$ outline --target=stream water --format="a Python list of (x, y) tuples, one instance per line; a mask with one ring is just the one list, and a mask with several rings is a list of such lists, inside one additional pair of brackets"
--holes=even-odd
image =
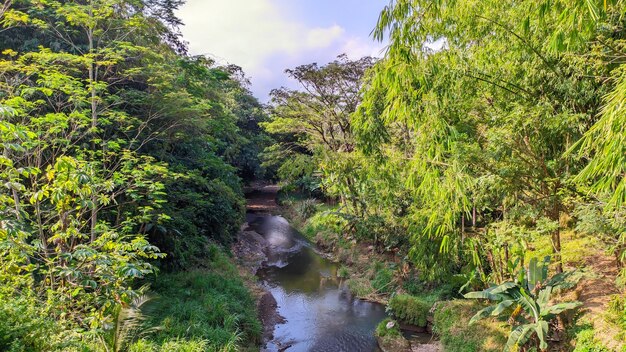
[(374, 335), (375, 326), (387, 316), (382, 305), (361, 300), (352, 297), (341, 279), (337, 277), (338, 266), (316, 253), (311, 244), (304, 239), (283, 217), (257, 214), (248, 214), (248, 223), (257, 232), (266, 238), (272, 247), (268, 265), (257, 273), (262, 283), (274, 296), (278, 304), (279, 314), (286, 319), (286, 323), (277, 325), (274, 334), (274, 338), (266, 347), (266, 351), (301, 351), (364, 352), (379, 351)]

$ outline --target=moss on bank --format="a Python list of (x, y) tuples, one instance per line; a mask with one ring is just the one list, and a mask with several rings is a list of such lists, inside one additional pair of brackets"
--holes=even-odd
[(388, 308), (395, 317), (404, 322), (420, 327), (426, 327), (428, 323), (428, 318), (430, 310), (435, 302), (433, 299), (427, 299), (430, 297), (419, 297), (403, 294), (390, 297)]
[(404, 352), (410, 350), (410, 343), (405, 339), (400, 330), (398, 323), (389, 318), (387, 318), (379, 323), (376, 328), (375, 333), (379, 346), (384, 352)]

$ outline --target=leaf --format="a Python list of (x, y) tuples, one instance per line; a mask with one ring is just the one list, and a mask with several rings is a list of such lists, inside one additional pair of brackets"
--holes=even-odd
[(496, 305), (491, 315), (494, 316), (496, 316), (500, 314), (507, 308), (511, 306), (514, 302), (513, 300), (505, 300)]
[(511, 296), (515, 299), (518, 304), (522, 306), (527, 313), (532, 316), (532, 317), (535, 322), (539, 320), (539, 310), (536, 303), (530, 295), (522, 288), (517, 288), (510, 291)]
[(535, 328), (534, 328), (536, 332), (540, 342), (540, 348), (541, 350), (545, 350), (549, 347), (546, 340), (548, 333), (549, 326), (547, 321), (541, 321), (536, 324)]
[(552, 286), (547, 286), (547, 287), (539, 291), (538, 296), (536, 301), (538, 305), (541, 309), (549, 302), (550, 296), (552, 292)]
[(493, 289), (491, 292), (491, 294), (496, 294), (503, 293), (507, 291), (512, 288), (517, 287), (517, 284), (513, 282), (506, 282), (502, 284), (501, 284)]
[(482, 309), (480, 310), (470, 319), (469, 324), (471, 325), (478, 321), (491, 315), (496, 308), (496, 306), (494, 305)]
[(529, 339), (535, 327), (535, 324), (525, 324), (516, 327), (510, 334), (505, 347), (505, 351), (517, 351), (519, 347), (523, 346)]
[(560, 303), (547, 307), (541, 312), (541, 316), (546, 317), (557, 315), (565, 311), (574, 309), (579, 307), (583, 304), (582, 303), (578, 301), (573, 301), (575, 302), (568, 302)]

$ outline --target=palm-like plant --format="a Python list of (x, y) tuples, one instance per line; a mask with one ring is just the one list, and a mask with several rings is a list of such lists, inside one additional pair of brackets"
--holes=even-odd
[(577, 307), (581, 305), (578, 301), (550, 304), (550, 297), (555, 288), (564, 287), (569, 283), (568, 279), (573, 272), (559, 273), (548, 280), (548, 265), (551, 257), (546, 257), (541, 263), (535, 258), (531, 259), (526, 275), (522, 275), (522, 282), (507, 282), (481, 291), (466, 293), (465, 298), (482, 299), (498, 302), (481, 310), (472, 317), (470, 324), (489, 316), (497, 316), (511, 313), (509, 321), (512, 325), (519, 319), (522, 323), (513, 327), (504, 350), (511, 351), (523, 346), (536, 334), (539, 344), (539, 348), (543, 350), (547, 349), (547, 338), (549, 330), (549, 322), (560, 313)]
[[(142, 294), (134, 299), (129, 305), (120, 306), (116, 308), (112, 323), (108, 327), (105, 334), (98, 335), (107, 352), (124, 352), (128, 350), (133, 343), (143, 336), (158, 329), (158, 327), (154, 327), (150, 328), (146, 327), (146, 321), (148, 317), (144, 313), (144, 307), (148, 302), (152, 300), (152, 297), (146, 294)], [(146, 290), (142, 288), (142, 291)]]

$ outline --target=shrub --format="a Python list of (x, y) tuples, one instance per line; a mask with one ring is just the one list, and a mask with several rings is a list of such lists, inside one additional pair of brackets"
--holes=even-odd
[(347, 267), (346, 266), (342, 266), (338, 269), (337, 276), (340, 278), (346, 278), (349, 276), (349, 272)]
[(176, 170), (185, 175), (167, 184), (168, 203), (164, 206), (164, 210), (171, 219), (162, 225), (148, 227), (150, 242), (159, 248), (167, 255), (161, 264), (168, 269), (179, 269), (199, 265), (206, 261), (208, 242), (214, 242), (224, 245), (229, 245), (244, 219), (245, 203), (241, 190), (219, 179), (208, 179), (199, 172), (180, 167)]
[(391, 269), (385, 267), (377, 271), (373, 280), (372, 285), (376, 292), (384, 294), (389, 294), (395, 290), (393, 283), (393, 273)]
[(297, 202), (295, 206), (296, 211), (298, 216), (303, 219), (308, 219), (316, 213), (317, 209), (318, 201), (315, 199), (310, 198), (302, 201)]
[(586, 327), (586, 328), (576, 333), (575, 338), (576, 346), (573, 352), (609, 352), (612, 351), (605, 347), (595, 338), (595, 334), (594, 330), (590, 327)]
[(373, 293), (374, 291), (369, 281), (365, 279), (353, 277), (346, 282), (349, 289), (354, 295), (361, 298), (366, 297)]
[(388, 309), (395, 317), (405, 322), (416, 326), (423, 327), (427, 327), (427, 318), (434, 303), (433, 301), (422, 298), (409, 295), (395, 295), (389, 300)]
[(44, 351), (48, 348), (53, 348), (49, 339), (50, 334), (57, 329), (53, 321), (47, 318), (46, 315), (33, 299), (29, 299), (22, 297), (10, 297), (0, 294), (0, 351)]
[(310, 237), (314, 237), (318, 232), (326, 232), (338, 234), (342, 233), (347, 224), (347, 221), (332, 211), (326, 212), (320, 212), (311, 217), (308, 221), (305, 230)]

